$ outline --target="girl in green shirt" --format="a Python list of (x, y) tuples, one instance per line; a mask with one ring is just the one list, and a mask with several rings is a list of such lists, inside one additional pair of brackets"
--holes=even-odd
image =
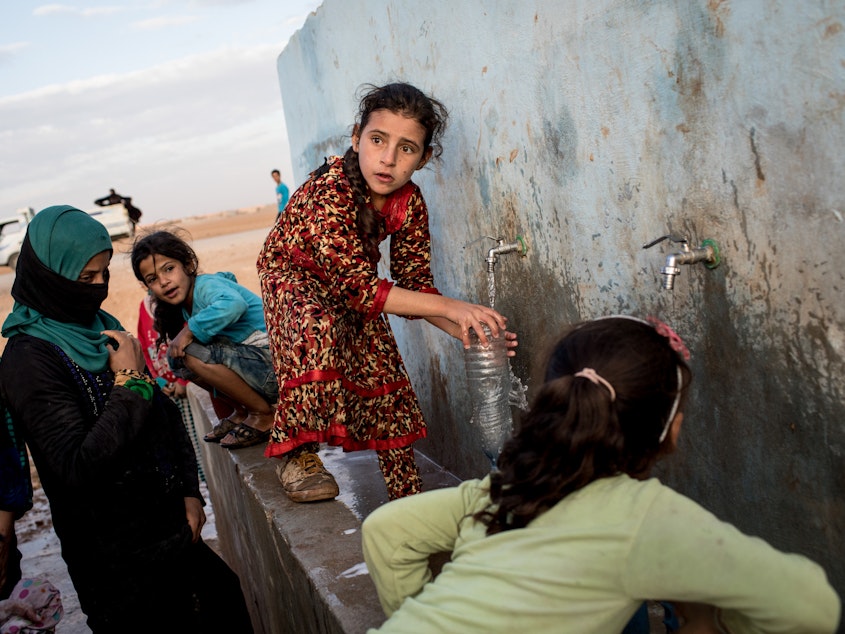
[[(837, 629), (841, 604), (820, 566), (800, 555), (781, 553), (759, 538), (747, 536), (649, 475), (657, 461), (675, 449), (683, 418), (684, 398), (690, 384), (689, 353), (681, 340), (665, 323), (613, 316), (584, 323), (569, 331), (552, 350), (542, 387), (514, 437), (505, 444), (496, 471), (486, 478), (392, 502), (374, 511), (363, 524), (363, 553), (388, 619), (378, 631), (426, 633), (556, 632), (619, 634), (646, 599), (672, 602), (682, 620), (680, 632), (769, 632), (831, 633)], [(428, 555), (443, 551), (451, 553), (450, 561), (433, 580)]]

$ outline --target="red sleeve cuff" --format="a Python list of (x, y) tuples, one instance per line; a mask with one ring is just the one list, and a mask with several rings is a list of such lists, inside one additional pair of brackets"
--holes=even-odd
[(372, 320), (378, 317), (382, 312), (389, 292), (395, 283), (385, 279), (381, 279), (372, 306), (369, 312), (365, 317), (366, 320)]

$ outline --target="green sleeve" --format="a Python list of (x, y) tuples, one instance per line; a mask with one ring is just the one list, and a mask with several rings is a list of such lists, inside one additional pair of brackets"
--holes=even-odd
[(366, 563), (371, 577), (376, 586), (382, 607), (388, 616), (397, 610), (406, 597), (415, 596), (433, 576), (429, 566), (429, 556), (435, 553), (452, 551), (458, 538), (461, 521), (474, 512), (479, 499), (485, 496), (478, 480), (472, 480), (455, 487), (427, 492), (393, 501), (379, 508), (366, 518), (362, 527), (362, 544)]
[(648, 599), (702, 603), (720, 607), (722, 622), (732, 634), (750, 632), (819, 634), (835, 632), (840, 617), (840, 601), (820, 566), (801, 555), (780, 552), (761, 539), (745, 535), (733, 526), (720, 520), (691, 500), (666, 488), (655, 498), (633, 542), (624, 573), (624, 581), (630, 596)]

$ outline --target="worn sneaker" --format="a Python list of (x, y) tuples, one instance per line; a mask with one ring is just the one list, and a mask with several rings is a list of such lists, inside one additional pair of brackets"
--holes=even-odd
[(311, 502), (332, 499), (338, 495), (339, 487), (334, 477), (327, 471), (318, 455), (312, 452), (305, 452), (297, 456), (289, 458), (286, 462), (277, 466), (276, 472), (288, 497), (295, 502)]

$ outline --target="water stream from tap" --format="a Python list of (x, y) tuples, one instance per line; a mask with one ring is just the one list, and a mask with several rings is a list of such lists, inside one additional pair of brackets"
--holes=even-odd
[(495, 308), (496, 293), (495, 280), (495, 272), (491, 270), (487, 274), (487, 284), (489, 300), (489, 304), (491, 308)]
[[(527, 386), (524, 386), (519, 378), (513, 372), (509, 361), (508, 366), (511, 385), (508, 397), (510, 405), (516, 407), (522, 411), (528, 411), (527, 392)], [(491, 308), (495, 308), (496, 292), (495, 275), (495, 271), (488, 271), (488, 287), (489, 303)]]

